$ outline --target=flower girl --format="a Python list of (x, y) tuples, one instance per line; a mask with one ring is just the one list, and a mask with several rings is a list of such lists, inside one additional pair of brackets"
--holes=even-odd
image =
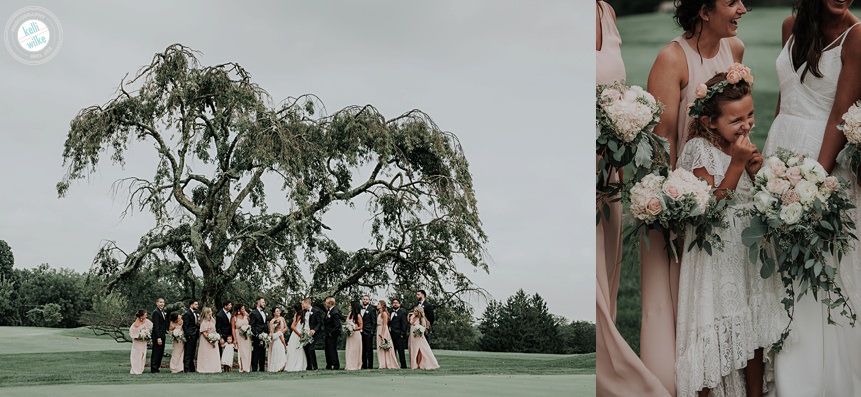
[(223, 372), (232, 372), (233, 361), (235, 349), (234, 348), (234, 344), (232, 336), (228, 335), (226, 339), (226, 343), (223, 350), (221, 359), (221, 363), (223, 367)]
[[(759, 263), (750, 263), (747, 247), (742, 242), (742, 232), (750, 223), (750, 216), (741, 212), (752, 205), (752, 178), (762, 166), (762, 157), (748, 137), (754, 124), (754, 107), (751, 93), (753, 80), (749, 69), (737, 63), (726, 73), (720, 73), (696, 88), (697, 99), (688, 108), (692, 121), (689, 127), (689, 139), (679, 158), (679, 166), (706, 180), (714, 187), (717, 199), (725, 199), (732, 190), (733, 203), (726, 210), (728, 226), (717, 231), (723, 244), (710, 255), (696, 246), (682, 256), (676, 340), (676, 384), (678, 397), (714, 394), (730, 396), (762, 396), (765, 371), (763, 349), (779, 339), (783, 326), (780, 302), (782, 291), (778, 277), (763, 279), (759, 276)], [(685, 241), (691, 241), (694, 237), (692, 228), (687, 228)]]

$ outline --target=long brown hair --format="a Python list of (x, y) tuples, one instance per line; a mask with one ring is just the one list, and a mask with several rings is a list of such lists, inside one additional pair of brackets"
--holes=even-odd
[(822, 6), (822, 0), (796, 0), (793, 6), (793, 12), (796, 16), (792, 29), (793, 40), (791, 56), (793, 66), (796, 71), (805, 62), (801, 77), (802, 83), (808, 71), (817, 78), (824, 77), (818, 67), (824, 44), (824, 35), (821, 24)]
[[(701, 117), (706, 116), (712, 121), (721, 116), (721, 110), (720, 105), (724, 103), (741, 99), (747, 95), (751, 95), (752, 87), (744, 80), (740, 80), (739, 83), (727, 85), (722, 92), (716, 92), (711, 98), (704, 102), (702, 114), (692, 119), (688, 129), (689, 135), (689, 139), (696, 137), (702, 137), (716, 147), (721, 148), (723, 139), (717, 132), (708, 128), (707, 124), (702, 122)], [(711, 87), (717, 84), (727, 80), (727, 73), (719, 73), (705, 83), (707, 87)]]

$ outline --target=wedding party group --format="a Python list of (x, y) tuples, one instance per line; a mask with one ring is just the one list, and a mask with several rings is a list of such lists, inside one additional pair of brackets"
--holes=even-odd
[[(627, 84), (622, 42), (613, 8), (605, 0), (596, 0), (596, 84), (597, 396), (861, 396), (861, 325), (856, 325), (856, 313), (861, 307), (861, 246), (854, 230), (861, 220), (861, 20), (850, 11), (853, 0), (795, 0), (792, 13), (773, 32), (782, 32), (782, 47), (775, 61), (779, 90), (776, 115), (761, 148), (749, 139), (755, 123), (753, 87), (775, 82), (755, 80), (756, 71), (744, 65), (745, 44), (736, 36), (748, 11), (742, 0), (674, 0), (674, 19), (682, 32), (656, 53), (645, 89)], [(641, 324), (638, 356), (616, 328), (616, 300), (620, 282), (622, 242), (639, 243)], [(623, 216), (628, 222), (623, 239)]]
[[(146, 310), (138, 310), (129, 331), (132, 341), (131, 358), (131, 374), (140, 374), (144, 371), (148, 343), (152, 344), (150, 372), (159, 373), (168, 336), (172, 339), (173, 350), (170, 361), (170, 372), (192, 372), (209, 373), (232, 372), (236, 356), (239, 372), (317, 371), (318, 367), (315, 345), (321, 338), (324, 345), (326, 370), (340, 370), (341, 364), (337, 349), (341, 334), (346, 337), (344, 370), (374, 369), (375, 352), (379, 369), (438, 369), (439, 365), (429, 345), (431, 327), (435, 319), (433, 305), (427, 301), (425, 290), (416, 292), (419, 304), (410, 312), (403, 308), (399, 298), (391, 298), (391, 311), (386, 301), (380, 300), (373, 306), (368, 295), (350, 303), (348, 314), (343, 317), (333, 296), (325, 299), (325, 310), (312, 306), (310, 298), (306, 298), (286, 311), (278, 306), (267, 312), (265, 299), (258, 296), (253, 309), (226, 300), (214, 315), (211, 307), (200, 309), (198, 300), (191, 300), (185, 313), (164, 313), (165, 300), (158, 297), (151, 321)], [(406, 357), (405, 350), (409, 350), (409, 367)]]

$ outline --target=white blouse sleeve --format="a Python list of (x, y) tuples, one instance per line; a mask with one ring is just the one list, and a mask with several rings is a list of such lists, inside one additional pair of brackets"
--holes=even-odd
[(727, 156), (716, 147), (703, 138), (698, 137), (692, 139), (686, 143), (678, 162), (678, 167), (692, 172), (696, 169), (703, 168), (714, 178), (714, 185), (717, 186), (722, 182), (728, 165), (725, 160)]

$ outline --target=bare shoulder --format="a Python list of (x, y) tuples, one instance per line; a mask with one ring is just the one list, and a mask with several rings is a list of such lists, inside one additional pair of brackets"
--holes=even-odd
[(743, 42), (737, 37), (730, 37), (728, 39), (733, 57), (736, 62), (742, 62), (745, 48)]
[(684, 51), (677, 42), (670, 42), (660, 50), (657, 56), (650, 72), (650, 80), (654, 78), (658, 79), (663, 83), (668, 83), (672, 81), (681, 82), (687, 79), (687, 62)]
[(782, 44), (786, 45), (785, 44), (788, 40), (788, 39), (792, 32), (796, 18), (796, 14), (793, 14), (784, 19), (782, 26)]
[(842, 55), (845, 62), (850, 59), (854, 61), (861, 59), (861, 26), (852, 27), (847, 34), (843, 43), (842, 50)]

